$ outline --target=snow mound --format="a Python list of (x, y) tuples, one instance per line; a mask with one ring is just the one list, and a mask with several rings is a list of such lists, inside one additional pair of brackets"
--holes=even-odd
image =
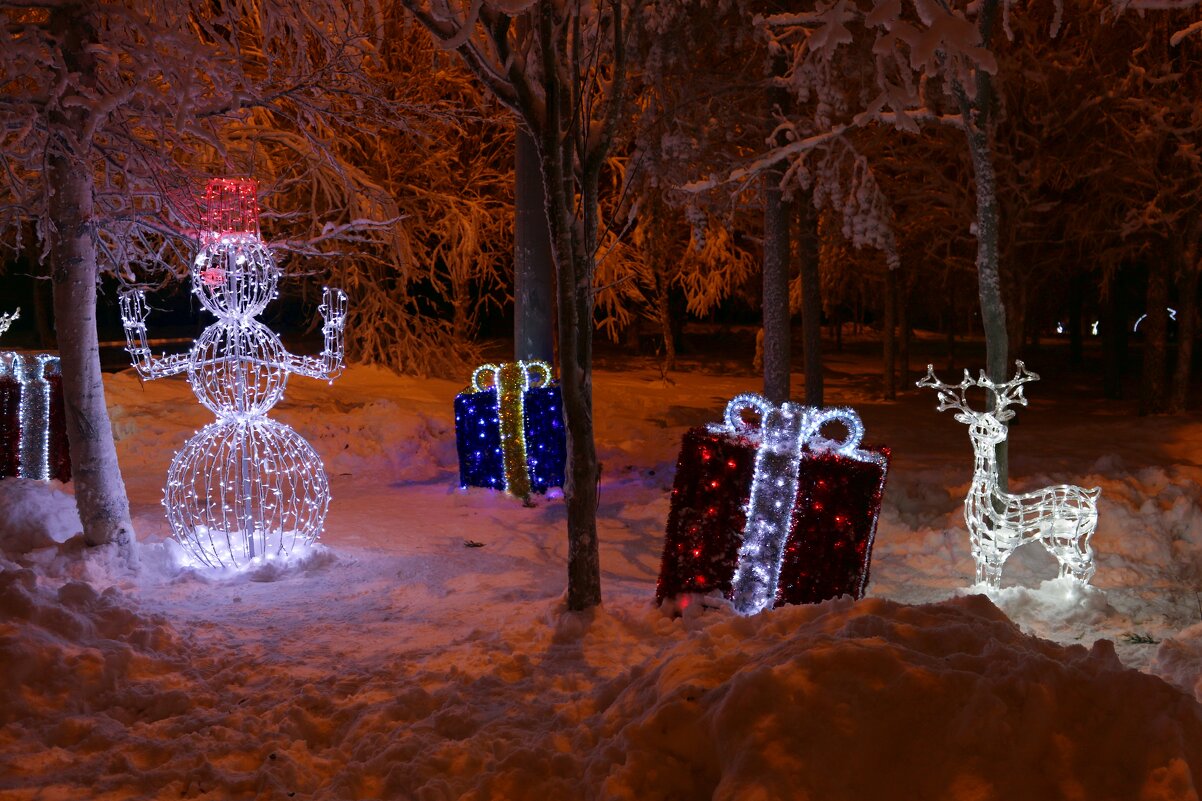
[(459, 469), (454, 430), (444, 418), (415, 412), (389, 399), (377, 399), (339, 408), (339, 414), (319, 417), (306, 415), (299, 410), (285, 409), (279, 415), (281, 421), (294, 423), (322, 456), (328, 473), (335, 476), (366, 478), (383, 482), (430, 482), (446, 479)]
[[(0, 725), (5, 725), (11, 769), (2, 788), (37, 788), (47, 800), (87, 797), (292, 798), (302, 801), (389, 798), (537, 801), (568, 797), (665, 801), (669, 799), (1096, 798), (1182, 799), (1195, 797), (1202, 766), (1202, 707), (1160, 679), (1122, 667), (1109, 643), (1065, 647), (1024, 634), (983, 595), (912, 607), (880, 599), (783, 608), (748, 619), (721, 613), (671, 620), (646, 603), (568, 614), (560, 598), (496, 613), (476, 629), (468, 626), (419, 660), (380, 662), (313, 623), (281, 640), (239, 596), (220, 625), (180, 635), (165, 618), (143, 612), (123, 592), (70, 581), (53, 590), (27, 570), (0, 571), (0, 669)], [(334, 570), (363, 569), (365, 564), (345, 563)], [(300, 666), (301, 652), (317, 660)]]
[(1005, 587), (998, 591), (990, 591), (980, 585), (963, 590), (965, 594), (980, 593), (986, 594), (1015, 621), (1030, 628), (1035, 624), (1051, 624), (1060, 628), (1083, 626), (1099, 627), (1116, 612), (1110, 606), (1103, 591), (1091, 585), (1085, 585), (1068, 577), (1042, 581), (1036, 589), (1020, 586)]
[(1202, 622), (1184, 630), (1160, 643), (1152, 668), (1155, 673), (1174, 685), (1202, 700)]
[(7, 554), (25, 554), (31, 551), (64, 542), (82, 531), (74, 496), (63, 489), (64, 485), (56, 481), (48, 482), (17, 478), (0, 480), (0, 507), (4, 512), (0, 517), (0, 550)]
[(159, 542), (142, 544), (140, 556), (142, 565), (140, 581), (144, 586), (162, 582), (175, 584), (193, 582), (204, 584), (237, 584), (247, 582), (269, 583), (314, 573), (341, 561), (336, 552), (319, 543), (296, 547), (286, 558), (259, 560), (243, 568), (214, 568), (197, 564), (196, 559), (175, 540), (169, 538)]
[[(56, 589), (39, 585), (33, 570), (0, 570), (0, 661), (5, 679), (0, 685), (0, 724), (13, 726), (15, 730), (39, 729), (43, 747), (59, 749), (79, 744), (95, 727), (139, 720), (155, 720), (185, 712), (190, 702), (187, 696), (171, 689), (175, 681), (170, 675), (179, 670), (177, 637), (164, 619), (139, 615), (120, 592), (113, 587), (99, 593), (88, 583), (68, 580)], [(98, 710), (109, 710), (111, 721), (77, 721), (73, 716), (85, 715)]]
[(972, 596), (914, 608), (882, 600), (830, 602), (816, 607), (779, 609), (762, 619), (725, 621), (696, 633), (647, 670), (639, 670), (602, 713), (600, 752), (589, 769), (602, 798), (647, 800), (677, 798), (752, 799), (1007, 798), (1194, 798), (1202, 771), (1202, 714), (1194, 701), (1154, 677), (1123, 668), (1108, 641), (1067, 648), (1026, 635), (984, 596)]

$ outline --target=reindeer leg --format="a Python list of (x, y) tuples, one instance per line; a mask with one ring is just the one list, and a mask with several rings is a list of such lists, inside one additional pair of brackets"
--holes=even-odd
[(1004, 565), (1010, 553), (998, 550), (991, 550), (976, 553), (976, 582), (983, 585), (992, 590), (1001, 590), (1001, 579)]

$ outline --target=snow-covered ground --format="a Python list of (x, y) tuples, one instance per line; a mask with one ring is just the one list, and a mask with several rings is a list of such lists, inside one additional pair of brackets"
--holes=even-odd
[(720, 609), (671, 620), (653, 605), (653, 595), (677, 448), (686, 427), (716, 420), (731, 395), (758, 388), (750, 375), (678, 372), (666, 382), (652, 366), (596, 374), (604, 606), (589, 614), (566, 613), (562, 601), (566, 548), (562, 499), (540, 499), (532, 509), (497, 493), (458, 490), (450, 401), (462, 382), (403, 378), (355, 366), (332, 386), (295, 378), (275, 415), (307, 437), (325, 459), (334, 494), (321, 549), (293, 568), (219, 578), (181, 569), (158, 501), (172, 451), (210, 418), (181, 379), (142, 385), (131, 372), (105, 377), (111, 412), (142, 547), (140, 572), (125, 571), (108, 552), (80, 547), (70, 488), (15, 480), (0, 483), (0, 799), (67, 799), (683, 799), (1197, 799), (1202, 774), (1202, 551), (1202, 421), (1196, 417), (1140, 419), (1046, 372), (1012, 434), (1012, 474), (1019, 489), (1060, 481), (1103, 487), (1095, 594), (1074, 601), (1053, 581), (1054, 561), (1034, 545), (1018, 551), (1006, 570), (1007, 587), (998, 599), (961, 593), (973, 571), (960, 506), (972, 466), (967, 432), (924, 391), (906, 391), (895, 404), (874, 400), (871, 359), (831, 355), (828, 402), (856, 406), (872, 440), (895, 448), (867, 599), (775, 610), (746, 620)]

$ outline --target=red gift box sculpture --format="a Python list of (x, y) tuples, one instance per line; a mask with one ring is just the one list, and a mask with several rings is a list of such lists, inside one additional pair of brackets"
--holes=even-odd
[[(657, 591), (657, 602), (693, 594), (722, 593), (740, 614), (753, 614), (770, 606), (817, 602), (842, 595), (861, 599), (867, 586), (872, 547), (890, 455), (889, 448), (859, 446), (864, 429), (858, 415), (849, 408), (822, 409), (786, 403), (777, 407), (756, 394), (736, 396), (727, 406), (724, 424), (693, 428), (684, 435), (678, 464)], [(822, 427), (836, 420), (848, 430), (843, 442), (823, 438)], [(758, 427), (744, 420), (746, 411), (759, 414)]]
[(59, 357), (48, 354), (21, 354), (9, 352), (0, 354), (0, 478), (18, 477), (42, 480), (55, 479), (66, 482), (70, 480), (70, 464), (64, 417), (64, 405)]

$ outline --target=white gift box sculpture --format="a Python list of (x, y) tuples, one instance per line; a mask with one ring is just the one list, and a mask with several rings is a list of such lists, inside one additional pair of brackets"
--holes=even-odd
[(319, 357), (297, 357), (286, 352), (278, 336), (255, 318), (276, 295), (280, 270), (259, 235), (255, 183), (249, 180), (220, 179), (210, 183), (206, 194), (208, 227), (191, 270), (194, 295), (218, 320), (204, 331), (188, 353), (152, 358), (146, 335), (147, 308), (142, 292), (136, 289), (121, 297), (122, 315), (133, 365), (148, 380), (185, 372), (198, 400), (218, 418), (200, 431), (175, 455), (168, 473), (164, 504), (175, 537), (201, 565), (238, 568), (261, 560), (284, 558), (319, 537), (329, 503), (329, 487), (321, 460), (313, 448), (290, 427), (265, 416), (283, 395), (289, 373), (332, 381), (342, 372), (346, 296), (339, 290), (325, 289), (321, 307), (325, 345)]
[[(1023, 494), (1011, 494), (999, 488), (995, 448), (1009, 436), (1006, 422), (1016, 414), (1009, 405), (1027, 405), (1022, 385), (1039, 379), (1038, 375), (1027, 371), (1022, 361), (1016, 361), (1017, 373), (1010, 381), (997, 385), (982, 372), (974, 381), (966, 369), (963, 381), (954, 386), (938, 380), (930, 364), (927, 375), (916, 385), (935, 389), (938, 394), (940, 411), (955, 409), (955, 420), (968, 425), (975, 456), (973, 479), (964, 503), (965, 517), (976, 567), (976, 582), (994, 590), (1000, 589), (1003, 564), (1017, 547), (1031, 540), (1040, 542), (1058, 561), (1060, 578), (1068, 576), (1087, 584), (1094, 573), (1093, 554), (1089, 541), (1097, 526), (1097, 503), (1101, 488), (1086, 489), (1071, 485), (1054, 485)], [(993, 395), (993, 410), (977, 412), (969, 407), (966, 397), (967, 389), (980, 387)]]

